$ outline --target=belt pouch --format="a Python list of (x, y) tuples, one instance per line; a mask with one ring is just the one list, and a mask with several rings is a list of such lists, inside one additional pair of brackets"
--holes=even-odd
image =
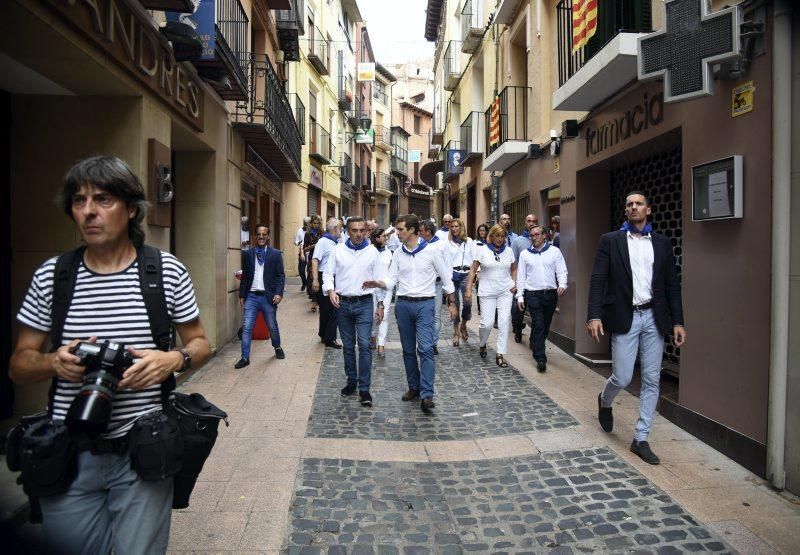
[(49, 414), (46, 410), (35, 414), (21, 417), (18, 423), (8, 432), (6, 444), (6, 462), (9, 470), (13, 472), (19, 472), (22, 468), (21, 464), (22, 450), (22, 440), (25, 433), (31, 426), (37, 422), (44, 420), (49, 419)]
[(143, 481), (157, 481), (173, 476), (179, 472), (183, 464), (184, 443), (177, 419), (172, 415), (160, 410), (156, 410), (143, 416), (138, 419), (128, 435), (131, 466)]
[(21, 442), (20, 461), (22, 476), (23, 490), (30, 497), (45, 497), (65, 493), (77, 475), (77, 444), (71, 436), (64, 422), (47, 418), (36, 422), (25, 431)]

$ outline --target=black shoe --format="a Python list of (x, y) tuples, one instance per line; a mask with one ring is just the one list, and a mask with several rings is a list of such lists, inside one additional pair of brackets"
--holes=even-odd
[(421, 404), (421, 410), (426, 413), (430, 413), (433, 408), (435, 408), (435, 404), (432, 398), (428, 398), (426, 399), (422, 399)]
[(547, 366), (546, 367), (546, 362), (542, 361), (538, 361), (537, 364), (537, 370), (541, 373), (542, 373), (546, 372)]
[(405, 393), (401, 396), (402, 401), (410, 401), (418, 397), (420, 392), (417, 390), (410, 389)]
[(434, 356), (439, 354), (438, 348), (435, 344), (433, 347)]
[(300, 291), (302, 292), (306, 290), (306, 286), (307, 285), (303, 284), (302, 283)]
[(333, 341), (331, 342), (326, 342), (324, 343), (326, 347), (329, 347), (335, 349), (342, 349), (342, 345)]
[(372, 398), (369, 392), (370, 391), (362, 391), (359, 393), (360, 397), (360, 402), (361, 406), (366, 407), (372, 407)]
[(660, 459), (652, 451), (647, 441), (638, 442), (634, 439), (630, 447), (630, 450), (648, 464), (655, 465), (660, 465)]
[(242, 357), (244, 358), (240, 358), (240, 360), (235, 363), (234, 368), (239, 369), (243, 368), (249, 365), (250, 363), (249, 359)]
[(285, 359), (286, 357), (285, 353), (281, 347), (276, 347), (275, 350), (275, 354), (277, 359)]
[(355, 392), (357, 388), (357, 384), (350, 384), (348, 383), (345, 387), (341, 389), (340, 394), (341, 392), (341, 396), (347, 396), (351, 395)]
[(602, 429), (606, 432), (611, 432), (613, 429), (613, 413), (611, 407), (602, 407), (601, 403), (601, 399), (602, 393), (598, 395), (598, 419), (600, 423)]
[(522, 334), (517, 332), (515, 332), (514, 337), (515, 342), (517, 343), (521, 343), (522, 341)]

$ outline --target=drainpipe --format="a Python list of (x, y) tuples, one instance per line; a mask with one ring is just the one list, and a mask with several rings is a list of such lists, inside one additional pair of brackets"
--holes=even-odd
[(772, 134), (773, 160), (771, 280), (771, 320), (769, 396), (767, 451), (767, 478), (776, 489), (785, 489), (785, 455), (787, 390), (788, 372), (790, 244), (791, 211), (790, 204), (791, 142), (791, 83), (792, 69), (791, 60), (792, 8), (789, 0), (775, 0), (774, 9), (772, 60), (773, 87)]

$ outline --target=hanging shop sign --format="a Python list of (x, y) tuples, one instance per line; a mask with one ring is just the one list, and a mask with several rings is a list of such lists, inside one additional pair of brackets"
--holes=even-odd
[(194, 0), (194, 11), (190, 13), (165, 12), (167, 21), (175, 21), (186, 24), (196, 32), (202, 42), (203, 48), (201, 56), (197, 59), (205, 61), (213, 61), (215, 58), (216, 36), (217, 29), (216, 22), (216, 0)]
[(650, 127), (660, 124), (664, 118), (664, 95), (660, 92), (650, 97), (645, 91), (641, 102), (622, 113), (620, 117), (616, 117), (597, 125), (592, 122), (585, 126), (586, 156), (595, 155), (646, 130)]
[(408, 157), (408, 162), (411, 163), (417, 163), (421, 162), (421, 151), (416, 149), (411, 149), (413, 150), (409, 150)]
[(375, 81), (375, 63), (358, 63), (358, 72), (357, 77), (358, 81)]
[(755, 88), (754, 83), (752, 80), (736, 87), (732, 90), (731, 113), (732, 118), (748, 113), (752, 111), (754, 106), (754, 98)]
[(136, 0), (95, 0), (91, 2), (75, 2), (63, 1), (45, 3), (54, 11), (159, 98), (176, 114), (198, 132), (204, 128), (204, 89), (193, 67), (185, 63), (177, 63), (168, 41), (156, 31), (148, 14)]
[(447, 150), (447, 173), (453, 175), (457, 174), (458, 175), (463, 174), (463, 169), (462, 162), (467, 152), (463, 150)]
[(310, 185), (320, 189), (324, 188), (323, 187), (323, 181), (322, 172), (316, 168), (312, 167), (310, 171)]
[(425, 197), (429, 197), (431, 194), (430, 188), (426, 186), (418, 184), (413, 184), (409, 189), (409, 193)]

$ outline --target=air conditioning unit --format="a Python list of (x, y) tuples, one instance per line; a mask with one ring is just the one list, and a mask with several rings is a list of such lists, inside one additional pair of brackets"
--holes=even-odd
[(442, 189), (443, 185), (443, 172), (437, 172), (436, 175), (436, 189), (437, 191)]

